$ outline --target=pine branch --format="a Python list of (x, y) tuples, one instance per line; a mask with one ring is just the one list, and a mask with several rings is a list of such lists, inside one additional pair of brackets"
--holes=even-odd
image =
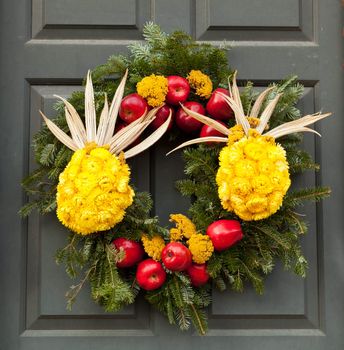
[(329, 187), (318, 187), (314, 188), (307, 188), (294, 191), (288, 193), (285, 198), (284, 201), (283, 205), (287, 207), (294, 207), (302, 205), (304, 201), (312, 201), (317, 202), (323, 199), (324, 198), (329, 197), (331, 191)]
[(30, 215), (33, 210), (37, 208), (37, 203), (36, 201), (32, 201), (27, 203), (19, 210), (19, 215), (24, 218)]
[(198, 331), (200, 335), (205, 335), (208, 328), (207, 325), (207, 318), (205, 312), (196, 308), (192, 303), (188, 308), (190, 313), (193, 324)]
[(266, 235), (278, 244), (282, 246), (285, 250), (289, 250), (290, 249), (290, 245), (287, 241), (283, 239), (283, 237), (280, 233), (270, 226), (262, 224), (258, 224), (252, 225), (253, 228), (262, 233)]
[(161, 30), (160, 26), (156, 24), (153, 22), (147, 22), (144, 27), (143, 30), (143, 36), (145, 40), (149, 45), (153, 46), (158, 44), (162, 46), (166, 45), (166, 40), (168, 36), (168, 35)]
[(41, 164), (45, 166), (50, 166), (54, 161), (55, 156), (56, 152), (56, 145), (54, 144), (46, 144), (41, 153), (39, 161), (40, 163)]
[(307, 231), (307, 227), (306, 223), (302, 220), (300, 215), (291, 210), (288, 210), (285, 215), (286, 215), (286, 219), (295, 225), (299, 234), (305, 234)]
[(244, 287), (243, 284), (242, 276), (241, 275), (240, 270), (237, 270), (237, 273), (233, 275), (233, 279), (234, 278), (232, 286), (233, 290), (240, 292), (243, 292)]
[(139, 43), (134, 43), (128, 46), (128, 47), (132, 55), (138, 60), (147, 60), (149, 59), (151, 55), (151, 51), (149, 46), (145, 44)]
[(186, 312), (188, 311), (182, 308), (180, 308), (175, 311), (178, 327), (179, 325), (180, 330), (185, 331), (189, 329), (190, 325), (190, 317), (189, 313)]
[(95, 265), (92, 266), (92, 267), (87, 270), (85, 274), (83, 279), (81, 280), (79, 284), (75, 285), (72, 285), (69, 290), (66, 294), (67, 302), (67, 307), (66, 305), (67, 310), (71, 311), (72, 310), (72, 306), (74, 303), (79, 293), (85, 284), (87, 282), (88, 282), (90, 276), (93, 272), (95, 268)]
[(222, 256), (218, 254), (213, 254), (207, 264), (207, 270), (210, 276), (213, 278), (217, 277), (221, 270), (223, 261), (222, 260)]
[(306, 277), (306, 272), (308, 268), (308, 263), (304, 256), (302, 256), (301, 253), (298, 257), (297, 261), (295, 265), (294, 272), (298, 275), (304, 278)]
[(309, 170), (313, 170), (318, 171), (321, 167), (313, 161), (310, 155), (306, 152), (302, 150), (298, 150), (291, 149), (287, 154), (287, 160), (289, 165), (289, 169), (291, 173), (304, 172), (302, 171)]

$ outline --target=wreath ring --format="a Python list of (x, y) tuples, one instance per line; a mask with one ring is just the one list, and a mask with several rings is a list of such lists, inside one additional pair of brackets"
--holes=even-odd
[[(201, 334), (205, 334), (207, 325), (205, 308), (211, 303), (211, 285), (223, 290), (228, 287), (241, 292), (246, 281), (251, 282), (258, 293), (262, 293), (264, 276), (272, 271), (275, 259), (281, 259), (286, 268), (304, 277), (308, 266), (298, 241), (308, 228), (302, 217), (294, 210), (305, 200), (319, 200), (329, 195), (330, 191), (327, 187), (289, 190), (293, 173), (319, 169), (308, 154), (300, 148), (301, 132), (316, 132), (307, 126), (331, 114), (316, 114), (303, 117), (295, 106), (304, 89), (293, 76), (257, 94), (249, 82), (240, 92), (235, 75), (228, 66), (226, 48), (197, 43), (183, 32), (165, 33), (155, 24), (149, 22), (144, 28), (145, 44), (130, 45), (131, 57), (116, 56), (87, 74), (85, 92), (77, 92), (56, 106), (58, 117), (52, 122), (41, 112), (46, 125), (34, 138), (33, 145), (39, 167), (21, 183), (31, 199), (20, 211), (26, 217), (35, 208), (42, 214), (56, 209), (58, 219), (71, 231), (66, 246), (56, 252), (56, 263), (64, 263), (71, 279), (84, 274), (79, 284), (72, 286), (67, 294), (67, 307), (71, 307), (83, 285), (87, 282), (91, 285), (91, 297), (107, 311), (116, 311), (134, 301), (140, 290), (145, 291), (146, 300), (166, 315), (169, 321), (184, 330), (192, 323)], [(180, 193), (193, 199), (188, 214), (170, 214), (171, 228), (161, 227), (157, 217), (150, 217), (152, 202), (149, 194), (136, 191), (130, 183), (130, 169), (125, 160), (147, 149), (168, 132), (171, 138), (178, 138), (182, 131), (190, 132), (202, 128), (201, 137), (183, 142), (177, 149), (200, 143), (197, 147), (188, 147), (183, 152), (187, 178), (176, 182)], [(126, 114), (125, 109), (131, 102), (139, 112)], [(177, 127), (170, 129), (175, 110)], [(129, 123), (118, 122), (117, 114)], [(134, 146), (141, 134), (146, 136)]]

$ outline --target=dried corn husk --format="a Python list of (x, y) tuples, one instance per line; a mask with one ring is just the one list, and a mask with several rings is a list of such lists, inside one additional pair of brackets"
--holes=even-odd
[(214, 136), (210, 136), (208, 137), (204, 137), (191, 140), (185, 142), (172, 150), (165, 155), (168, 155), (179, 149), (195, 144), (210, 142), (216, 142), (221, 143), (219, 142), (227, 143), (228, 139), (226, 138)]
[[(154, 119), (157, 111), (160, 107), (144, 113), (144, 115), (114, 135), (113, 134), (121, 101), (123, 96), (125, 84), (128, 74), (127, 69), (118, 87), (110, 106), (108, 104), (107, 97), (105, 96), (104, 106), (100, 118), (98, 129), (96, 126), (96, 114), (94, 96), (94, 91), (90, 71), (88, 71), (85, 92), (85, 128), (80, 117), (74, 107), (64, 98), (56, 96), (64, 102), (65, 108), (66, 120), (72, 136), (70, 137), (51, 121), (40, 111), (43, 118), (48, 127), (51, 131), (61, 142), (74, 151), (85, 147), (87, 142), (95, 142), (100, 146), (109, 145), (109, 151), (113, 154), (119, 154), (137, 139), (147, 127)], [(141, 152), (150, 146), (160, 138), (166, 131), (171, 118), (171, 114), (167, 122), (165, 123), (149, 137), (131, 150), (124, 153), (131, 157)]]

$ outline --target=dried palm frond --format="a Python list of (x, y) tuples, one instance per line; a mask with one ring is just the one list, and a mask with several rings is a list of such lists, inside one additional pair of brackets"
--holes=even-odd
[[(94, 98), (94, 92), (90, 70), (88, 71), (85, 92), (85, 127), (75, 108), (65, 99), (59, 96), (55, 96), (64, 102), (66, 119), (71, 135), (70, 137), (45, 116), (40, 110), (40, 112), (49, 130), (54, 134), (56, 138), (73, 151), (84, 148), (89, 143), (94, 142), (99, 146), (103, 146), (108, 145), (110, 153), (117, 155), (132, 144), (143, 132), (151, 122), (155, 119), (155, 115), (159, 108), (156, 108), (147, 113), (147, 111), (138, 119), (113, 135), (120, 105), (123, 95), (126, 81), (128, 74), (127, 70), (116, 91), (113, 99), (109, 108), (106, 94), (103, 109), (101, 113), (98, 128), (96, 125), (96, 114)], [(124, 155), (128, 158), (138, 154), (146, 149), (156, 142), (166, 131), (171, 119), (171, 114), (168, 119), (156, 131), (140, 144), (125, 152)]]
[[(320, 113), (305, 116), (305, 117), (283, 124), (263, 134), (270, 119), (282, 94), (277, 94), (267, 105), (261, 114), (259, 123), (255, 130), (260, 134), (264, 136), (273, 136), (275, 139), (289, 134), (300, 132), (311, 132), (321, 136), (316, 130), (305, 127), (327, 117), (331, 115), (331, 113), (320, 114)], [(235, 116), (236, 124), (241, 125), (246, 136), (248, 136), (250, 128), (252, 129), (246, 116), (245, 115), (240, 97), (240, 93), (236, 81), (236, 76), (237, 72), (234, 72), (232, 84), (229, 83), (229, 91), (230, 97), (220, 92), (219, 93), (232, 109)], [(214, 120), (190, 110), (182, 105), (183, 110), (189, 115), (204, 124), (212, 127), (223, 134), (227, 136), (231, 134), (231, 130)], [(250, 113), (249, 117), (258, 117), (262, 105), (265, 99), (268, 95), (275, 87), (269, 87), (259, 94), (255, 102)], [(194, 144), (206, 142), (227, 142), (227, 138), (215, 137), (211, 139), (207, 137), (187, 141), (175, 148), (167, 154), (171, 153), (178, 149)]]

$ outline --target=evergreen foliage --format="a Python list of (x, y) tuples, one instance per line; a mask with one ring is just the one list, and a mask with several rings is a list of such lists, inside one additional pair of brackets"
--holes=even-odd
[(170, 273), (164, 285), (160, 289), (149, 292), (146, 294), (146, 298), (156, 309), (165, 314), (170, 324), (177, 324), (181, 330), (185, 330), (189, 329), (191, 322), (201, 335), (205, 334), (207, 330), (206, 314), (204, 308), (210, 304), (211, 300), (209, 286), (196, 289), (192, 287), (188, 277), (181, 273)]
[(63, 248), (58, 250), (56, 254), (56, 262), (59, 264), (64, 263), (67, 273), (72, 279), (82, 276), (79, 283), (72, 286), (66, 295), (68, 304), (66, 306), (70, 309), (82, 287), (88, 282), (90, 283), (92, 298), (98, 303), (103, 306), (106, 311), (116, 311), (120, 309), (125, 305), (133, 303), (138, 292), (138, 288), (135, 282), (135, 277), (133, 273), (126, 274), (116, 268), (116, 262), (122, 258), (122, 253), (117, 250), (111, 242), (118, 237), (126, 237), (129, 239), (139, 241), (143, 232), (149, 234), (166, 234), (165, 230), (158, 226), (158, 219), (149, 217), (149, 213), (152, 206), (152, 201), (148, 193), (136, 193), (133, 205), (128, 208), (127, 213), (123, 221), (112, 229), (101, 234), (97, 233), (92, 235), (84, 236), (70, 233), (68, 240), (68, 244)]
[[(220, 83), (225, 84), (231, 72), (228, 66), (226, 50), (214, 47), (209, 44), (201, 44), (196, 42), (189, 36), (182, 32), (175, 32), (169, 35), (161, 31), (159, 26), (150, 22), (144, 28), (143, 34), (145, 39), (144, 43), (137, 43), (129, 46), (130, 53), (128, 57), (121, 55), (111, 56), (106, 63), (95, 68), (92, 72), (93, 83), (95, 91), (95, 102), (98, 118), (103, 107), (105, 93), (112, 99), (121, 78), (128, 67), (129, 74), (125, 94), (136, 92), (136, 83), (149, 74), (176, 75), (186, 76), (191, 69), (200, 69), (211, 77), (215, 89)], [(21, 214), (26, 217), (35, 209), (42, 214), (56, 210), (55, 195), (59, 176), (70, 160), (72, 152), (55, 138), (45, 125), (33, 138), (33, 151), (39, 168), (28, 176), (22, 183), (24, 189), (30, 197), (30, 202), (21, 209)], [(84, 92), (78, 91), (73, 93), (68, 100), (76, 109), (82, 118), (84, 118)], [(64, 114), (64, 106), (59, 102), (56, 106), (57, 112), (57, 117), (54, 121), (64, 132), (70, 133)], [(147, 51), (147, 55), (142, 55), (141, 50)], [(197, 100), (196, 95), (191, 98)]]
[[(215, 178), (218, 167), (219, 146), (212, 147), (201, 145), (197, 147), (184, 150), (185, 170), (187, 178), (177, 182), (177, 187), (182, 195), (191, 197), (192, 204), (189, 210), (189, 214), (199, 230), (205, 233), (207, 227), (213, 222), (220, 219), (232, 219), (241, 221), (244, 237), (240, 242), (226, 251), (213, 254), (208, 265), (208, 271), (214, 279), (214, 283), (220, 290), (224, 290), (228, 286), (237, 291), (243, 291), (246, 280), (250, 282), (260, 295), (264, 290), (263, 280), (265, 275), (272, 271), (276, 260), (280, 259), (287, 270), (291, 270), (302, 277), (306, 276), (307, 262), (302, 254), (299, 236), (307, 232), (307, 225), (302, 216), (295, 210), (307, 200), (319, 201), (330, 194), (329, 188), (324, 187), (290, 190), (284, 200), (283, 205), (278, 212), (266, 219), (258, 221), (242, 221), (233, 213), (223, 209), (218, 196)], [(283, 92), (270, 122), (270, 128), (300, 117), (300, 112), (295, 106), (303, 92), (303, 87), (296, 82), (296, 77), (291, 77), (276, 85), (276, 89), (267, 97), (268, 102), (277, 93)], [(319, 166), (314, 162), (309, 154), (300, 148), (302, 140), (301, 135), (292, 135), (279, 139), (280, 144), (286, 149), (291, 173), (296, 174), (308, 170), (318, 170)], [(252, 88), (252, 84), (248, 83), (242, 91), (242, 101), (247, 115), (257, 96)]]
[[(285, 198), (282, 208), (272, 216), (262, 221), (242, 222), (244, 239), (230, 249), (214, 253), (208, 263), (208, 270), (218, 290), (225, 290), (228, 286), (237, 291), (243, 291), (246, 282), (250, 282), (259, 294), (264, 291), (264, 276), (273, 270), (277, 258), (283, 261), (285, 268), (305, 277), (308, 264), (301, 251), (300, 235), (306, 233), (307, 225), (296, 209), (306, 200), (319, 200), (329, 195), (329, 188), (309, 188), (290, 191)], [(135, 268), (123, 270), (116, 268), (116, 262), (123, 257), (111, 243), (117, 236), (139, 241), (143, 233), (152, 236), (158, 234), (168, 241), (168, 230), (158, 224), (158, 218), (150, 216), (152, 201), (149, 194), (135, 191), (134, 203), (127, 209), (124, 220), (111, 230), (86, 236), (70, 233), (67, 245), (56, 252), (56, 262), (64, 265), (68, 275), (77, 281), (66, 294), (67, 308), (71, 308), (79, 292), (86, 284), (90, 285), (92, 298), (107, 311), (116, 311), (126, 305), (133, 303), (139, 291), (135, 278)], [(129, 56), (119, 55), (113, 56), (104, 64), (95, 68), (92, 74), (94, 84), (96, 109), (98, 118), (102, 109), (105, 92), (111, 100), (125, 70), (130, 69), (125, 94), (136, 92), (136, 82), (151, 74), (176, 75), (186, 76), (191, 69), (199, 69), (210, 77), (215, 88), (226, 85), (232, 71), (228, 66), (226, 49), (198, 43), (182, 32), (175, 32), (170, 35), (164, 34), (156, 24), (148, 23), (144, 28), (144, 41), (129, 46)], [(220, 219), (239, 219), (233, 214), (223, 209), (219, 200), (215, 178), (218, 167), (219, 146), (201, 145), (184, 151), (186, 179), (178, 181), (177, 186), (182, 195), (191, 197), (192, 203), (189, 213), (198, 230), (204, 233), (209, 224)], [(56, 192), (59, 176), (70, 160), (72, 152), (58, 141), (45, 125), (33, 138), (33, 150), (38, 167), (21, 184), (31, 200), (21, 209), (21, 215), (26, 216), (35, 210), (42, 214), (54, 211), (56, 207)], [(175, 324), (185, 331), (192, 324), (200, 334), (205, 334), (207, 327), (205, 308), (211, 303), (211, 284), (198, 288), (193, 287), (187, 275), (167, 271), (167, 281), (160, 289), (146, 293), (146, 298), (155, 308), (164, 313), (171, 324)], [(303, 87), (296, 82), (296, 77), (290, 77), (276, 86), (275, 90), (269, 94), (267, 101), (272, 99), (276, 93), (283, 92), (270, 123), (270, 128), (300, 117), (300, 112), (295, 106), (303, 91)], [(300, 148), (302, 135), (292, 135), (279, 139), (280, 144), (286, 149), (291, 173), (297, 174), (307, 170), (318, 170), (319, 166), (313, 161), (309, 154)], [(257, 96), (249, 82), (242, 90), (241, 97), (247, 115)], [(84, 92), (76, 92), (68, 99), (83, 119), (84, 113)], [(65, 132), (69, 133), (62, 103), (56, 104), (57, 116), (54, 122)], [(191, 100), (198, 100), (198, 96), (192, 95)], [(230, 121), (229, 126), (234, 125), (234, 121)]]

